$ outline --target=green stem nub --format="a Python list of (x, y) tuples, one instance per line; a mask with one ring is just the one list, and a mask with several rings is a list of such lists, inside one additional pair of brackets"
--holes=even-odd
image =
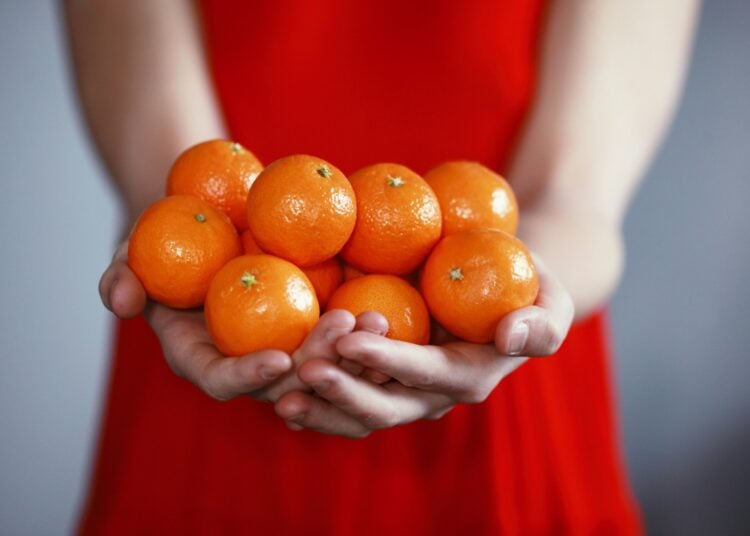
[(230, 146), (233, 152), (233, 153), (238, 154), (242, 152), (243, 152), (243, 148), (239, 143), (235, 142)]
[(195, 220), (200, 223), (202, 223), (206, 221), (206, 217), (203, 213), (199, 213), (195, 215)]
[(449, 278), (453, 281), (462, 280), (464, 276), (463, 275), (461, 270), (459, 267), (455, 267), (450, 270), (449, 274)]
[(241, 281), (242, 285), (246, 288), (249, 288), (253, 286), (257, 281), (255, 276), (248, 272), (244, 272), (242, 276), (241, 277)]
[(389, 186), (394, 187), (398, 187), (402, 186), (405, 182), (403, 178), (398, 176), (394, 177), (389, 177), (387, 181)]
[(325, 178), (329, 178), (332, 176), (332, 172), (330, 168), (326, 165), (322, 165), (316, 169), (316, 171), (321, 177)]

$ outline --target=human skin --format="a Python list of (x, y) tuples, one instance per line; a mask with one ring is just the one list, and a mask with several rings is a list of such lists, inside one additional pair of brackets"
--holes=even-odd
[[(497, 326), (494, 344), (481, 345), (445, 340), (441, 333), (433, 345), (421, 346), (386, 339), (387, 323), (381, 315), (369, 312), (356, 319), (343, 310), (326, 313), (303, 345), (292, 356), (271, 350), (237, 358), (224, 358), (212, 344), (200, 312), (175, 311), (147, 300), (145, 291), (127, 265), (127, 240), (121, 244), (99, 283), (103, 303), (119, 318), (130, 318), (143, 312), (158, 336), (171, 369), (220, 401), (247, 394), (273, 402), (277, 413), (292, 430), (308, 429), (349, 437), (364, 437), (373, 431), (425, 418), (440, 418), (457, 403), (481, 403), (528, 355), (545, 356), (557, 351), (575, 318), (582, 318), (604, 305), (617, 286), (623, 267), (622, 223), (629, 201), (672, 117), (686, 67), (698, 8), (698, 0), (603, 2), (596, 0), (554, 1), (548, 9), (542, 44), (537, 94), (509, 173), (523, 213), (519, 235), (534, 253), (541, 281), (538, 302), (507, 315)], [(175, 155), (195, 142), (227, 136), (207, 72), (192, 4), (183, 0), (67, 1), (65, 6), (76, 78), (83, 108), (97, 148), (124, 201), (130, 225), (144, 208), (162, 195), (163, 180)], [(398, 380), (379, 385), (386, 376)]]

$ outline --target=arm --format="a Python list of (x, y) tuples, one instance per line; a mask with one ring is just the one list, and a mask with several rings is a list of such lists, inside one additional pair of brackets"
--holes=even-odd
[(621, 227), (629, 201), (664, 134), (672, 116), (688, 62), (690, 46), (698, 10), (698, 0), (681, 0), (610, 2), (583, 0), (571, 2), (555, 1), (550, 8), (542, 51), (537, 98), (510, 174), (522, 208), (520, 237), (543, 258), (571, 293), (580, 319), (605, 303), (619, 282), (624, 256)]
[(146, 206), (164, 195), (164, 180), (175, 157), (187, 147), (199, 141), (223, 137), (225, 131), (209, 78), (201, 47), (199, 30), (191, 2), (184, 0), (99, 0), (65, 0), (64, 5), (74, 69), (81, 102), (95, 144), (126, 205), (128, 222), (132, 223)]
[[(146, 206), (164, 195), (165, 177), (174, 158), (186, 147), (200, 141), (224, 136), (224, 129), (205, 65), (192, 4), (189, 0), (68, 0), (64, 4), (70, 38), (70, 44), (82, 107), (98, 150), (126, 205), (128, 224), (132, 223)], [(100, 294), (105, 305), (120, 318), (130, 318), (143, 312), (159, 338), (166, 360), (174, 372), (192, 382), (212, 397), (223, 401), (247, 392), (259, 397), (269, 397), (266, 387), (292, 367), (291, 357), (279, 351), (266, 351), (241, 358), (224, 358), (213, 345), (200, 312), (172, 310), (156, 303), (147, 304), (145, 291), (127, 264), (127, 244), (126, 240), (117, 249), (113, 260), (100, 280)], [(317, 356), (326, 349), (326, 342), (319, 330), (306, 341), (304, 351)], [(354, 320), (334, 316), (328, 323), (352, 329)]]
[[(208, 75), (193, 5), (190, 0), (66, 0), (64, 5), (76, 78), (81, 102), (96, 146), (126, 205), (128, 228), (149, 204), (164, 195), (165, 178), (175, 157), (188, 146), (207, 139), (225, 137), (225, 130)], [(147, 304), (146, 292), (127, 264), (127, 240), (117, 248), (112, 262), (100, 280), (100, 293), (104, 305), (120, 318), (131, 318), (143, 312), (159, 338), (167, 362), (175, 373), (191, 381), (213, 398), (227, 400), (241, 394), (274, 400), (290, 389), (307, 389), (292, 371), (292, 359), (280, 351), (266, 351), (239, 358), (224, 358), (213, 345), (201, 312), (173, 310), (155, 303)], [(341, 335), (359, 329), (378, 332), (378, 318), (373, 325), (366, 317), (357, 321), (348, 313), (338, 311), (323, 317), (301, 347), (291, 357), (297, 362), (316, 357), (332, 359), (336, 354), (330, 334)], [(351, 370), (357, 372), (356, 365), (345, 364)]]
[[(344, 357), (380, 371), (398, 380), (379, 387), (349, 375), (329, 362), (311, 360), (301, 366), (297, 374), (317, 392), (317, 398), (298, 392), (287, 393), (276, 403), (276, 412), (295, 430), (304, 428), (353, 437), (367, 436), (374, 429), (385, 428), (423, 418), (438, 418), (459, 402), (481, 403), (502, 379), (518, 367), (525, 358), (508, 355), (547, 355), (557, 350), (571, 325), (574, 303), (579, 319), (602, 305), (616, 288), (623, 262), (621, 227), (627, 204), (667, 127), (684, 74), (697, 10), (697, 0), (606, 2), (595, 0), (557, 1), (551, 6), (543, 42), (538, 95), (511, 173), (522, 209), (520, 236), (539, 256), (540, 296), (535, 306), (520, 309), (506, 316), (498, 325), (494, 347), (457, 342), (439, 346), (418, 347), (360, 331), (340, 337), (336, 349)], [(519, 352), (512, 343), (514, 328), (526, 323), (529, 332)]]

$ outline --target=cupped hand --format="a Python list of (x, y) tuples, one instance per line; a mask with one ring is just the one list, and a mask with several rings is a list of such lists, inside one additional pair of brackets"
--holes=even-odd
[(540, 277), (540, 292), (534, 305), (516, 310), (502, 319), (497, 327), (493, 346), (460, 342), (423, 346), (396, 341), (374, 333), (358, 330), (342, 335), (335, 344), (335, 349), (343, 358), (391, 377), (395, 380), (379, 385), (350, 373), (330, 360), (310, 359), (298, 368), (297, 377), (314, 389), (314, 395), (297, 390), (284, 394), (275, 404), (276, 413), (294, 430), (309, 429), (324, 433), (354, 438), (365, 437), (375, 430), (388, 428), (421, 419), (438, 419), (459, 403), (479, 403), (485, 400), (502, 379), (519, 367), (530, 356), (543, 356), (555, 353), (562, 343), (572, 323), (574, 310), (570, 295), (539, 259), (534, 258)]
[(206, 326), (202, 311), (196, 310), (176, 310), (157, 303), (148, 301), (145, 289), (127, 264), (128, 241), (124, 241), (117, 249), (111, 263), (100, 280), (99, 291), (103, 304), (120, 318), (127, 319), (143, 313), (158, 337), (167, 363), (175, 374), (191, 382), (214, 399), (225, 401), (242, 394), (263, 398), (267, 387), (293, 368), (292, 358), (282, 351), (266, 350), (236, 358), (223, 356), (213, 344)]
[[(128, 319), (143, 313), (158, 337), (167, 363), (175, 374), (191, 382), (214, 399), (225, 401), (240, 395), (249, 395), (258, 399), (274, 401), (291, 390), (311, 391), (310, 387), (300, 381), (296, 373), (296, 366), (310, 359), (341, 361), (334, 345), (339, 338), (355, 330), (382, 335), (388, 328), (379, 315), (365, 314), (356, 319), (347, 311), (333, 311), (323, 316), (299, 348), (290, 356), (279, 350), (265, 350), (238, 357), (224, 357), (211, 341), (202, 310), (176, 310), (148, 300), (145, 289), (127, 264), (128, 241), (124, 241), (117, 249), (111, 263), (100, 280), (99, 291), (103, 304), (119, 318)], [(358, 363), (343, 361), (341, 365), (354, 374), (364, 373), (382, 381), (382, 376), (373, 371), (366, 371)]]

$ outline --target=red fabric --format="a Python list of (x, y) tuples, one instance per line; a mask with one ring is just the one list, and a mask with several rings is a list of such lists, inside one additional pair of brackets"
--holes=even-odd
[[(504, 381), (485, 404), (459, 407), (439, 421), (421, 422), (378, 433), (358, 441), (288, 430), (268, 406), (243, 397), (228, 403), (215, 402), (172, 374), (162, 358), (156, 338), (142, 318), (120, 323), (105, 421), (90, 496), (80, 529), (83, 534), (221, 534), (227, 533), (316, 534), (639, 534), (639, 522), (622, 469), (609, 387), (606, 319), (600, 314), (574, 327), (556, 358), (532, 360)], [(319, 155), (348, 172), (378, 161), (396, 161), (421, 172), (449, 158), (475, 159), (502, 170), (529, 103), (533, 89), (535, 48), (542, 13), (541, 6), (527, 0), (493, 2), (349, 0), (251, 2), (241, 0), (206, 2), (202, 7), (207, 49), (219, 97), (232, 135), (266, 161), (297, 152)]]

